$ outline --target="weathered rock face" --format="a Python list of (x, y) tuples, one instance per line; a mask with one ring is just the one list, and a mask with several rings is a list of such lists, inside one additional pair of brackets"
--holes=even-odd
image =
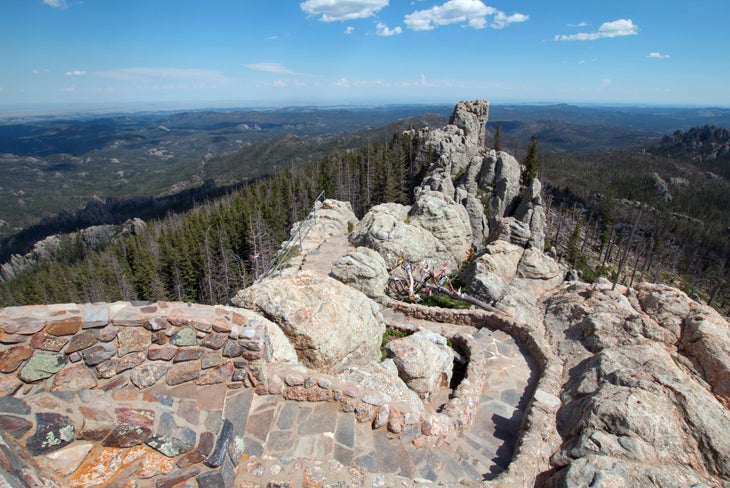
[(491, 304), (525, 323), (542, 323), (542, 307), (540, 302), (543, 295), (559, 286), (563, 279), (564, 273), (555, 261), (536, 248), (524, 248), (516, 244), (502, 240), (496, 240), (485, 248), (484, 253), (473, 259), (465, 275), (466, 291), (469, 295)]
[(384, 259), (375, 251), (366, 247), (360, 247), (343, 256), (334, 263), (331, 272), (331, 276), (345, 284), (350, 286), (360, 291), (370, 298), (377, 299), (384, 297), (389, 276)]
[(524, 249), (512, 243), (500, 240), (492, 243), (487, 246), (483, 254), (472, 261), (466, 275), (467, 293), (489, 303), (498, 301), (504, 295), (505, 287), (515, 277)]
[[(545, 219), (540, 193), (541, 187), (539, 180), (531, 181), (525, 188), (521, 187), (522, 166), (512, 155), (502, 151), (486, 150), (485, 145), (485, 126), (488, 113), (488, 104), (483, 101), (461, 102), (456, 106), (449, 125), (441, 129), (419, 131), (418, 136), (426, 141), (423, 158), (427, 152), (435, 160), (420, 188), (443, 193), (466, 208), (471, 230), (471, 245), (480, 249), (486, 242), (501, 239), (510, 241), (523, 247), (543, 248)], [(509, 224), (503, 224), (503, 219), (513, 219)]]
[(325, 372), (337, 371), (351, 365), (366, 364), (379, 359), (379, 348), (385, 327), (379, 312), (379, 306), (360, 292), (333, 279), (310, 272), (303, 271), (290, 276), (275, 277), (240, 291), (231, 301), (235, 305), (257, 311), (279, 325), (296, 350), (299, 360), (312, 368)]
[(394, 361), (401, 379), (424, 400), (428, 400), (443, 387), (448, 387), (452, 376), (454, 356), (453, 350), (448, 346), (445, 338), (430, 331), (420, 331), (406, 337), (390, 341), (386, 346), (386, 354)]
[[(564, 443), (551, 459), (556, 471), (550, 479), (549, 486), (574, 486), (595, 484), (601, 486), (721, 486), (730, 480), (730, 413), (722, 403), (728, 401), (723, 392), (730, 357), (727, 353), (727, 323), (711, 309), (690, 301), (675, 289), (644, 284), (637, 286), (637, 294), (628, 294), (621, 286), (612, 292), (610, 282), (601, 279), (596, 285), (570, 283), (548, 300), (545, 316), (547, 334), (564, 363), (564, 386), (561, 394), (562, 406), (558, 412), (558, 429)], [(677, 323), (685, 325), (680, 333)]]
[(472, 235), (469, 216), (465, 207), (457, 203), (443, 193), (426, 190), (419, 193), (409, 215), (411, 224), (418, 226), (430, 232), (452, 257), (454, 262), (461, 263), (465, 258), (472, 243)]
[(459, 102), (455, 107), (448, 124), (454, 125), (462, 129), (467, 138), (476, 139), (479, 147), (484, 147), (486, 138), (486, 124), (489, 112), (489, 103), (486, 99), (467, 102)]
[(443, 245), (429, 232), (421, 227), (407, 223), (409, 207), (393, 203), (388, 203), (375, 206), (361, 220), (349, 236), (350, 241), (353, 245), (368, 247), (377, 251), (383, 258), (388, 269), (394, 269), (402, 259), (411, 262), (429, 262), (434, 267), (440, 267), (442, 260), (449, 260), (454, 267), (453, 258)]
[(521, 169), (520, 164), (512, 155), (502, 151), (497, 152), (492, 150), (487, 153), (483, 160), (478, 182), (480, 188), (486, 191), (492, 191), (489, 200), (489, 214), (490, 228), (494, 228), (500, 219), (511, 215), (517, 207), (519, 202)]

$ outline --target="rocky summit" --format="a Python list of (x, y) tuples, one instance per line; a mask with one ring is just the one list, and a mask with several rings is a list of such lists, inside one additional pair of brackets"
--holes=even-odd
[[(381, 204), (358, 220), (347, 201), (319, 201), (309, 218), (293, 226), (293, 239), (282, 245), (276, 269), (232, 298), (232, 304), (212, 306), (173, 302), (59, 304), (0, 309), (0, 486), (113, 487), (426, 487), (430, 486), (541, 487), (730, 487), (730, 323), (713, 309), (672, 288), (644, 282), (630, 289), (601, 279), (591, 284), (578, 281), (543, 251), (545, 219), (539, 180), (524, 181), (525, 168), (510, 154), (486, 148), (487, 101), (459, 102), (447, 127), (418, 131), (431, 166), (411, 205)], [(448, 291), (474, 305), (463, 310), (419, 304), (429, 292), (414, 276), (447, 288), (446, 275), (460, 269), (464, 288)]]

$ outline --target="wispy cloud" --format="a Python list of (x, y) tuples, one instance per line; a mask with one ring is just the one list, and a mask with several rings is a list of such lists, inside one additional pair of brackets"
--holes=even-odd
[(285, 67), (283, 64), (275, 62), (263, 62), (261, 63), (256, 63), (244, 64), (243, 66), (251, 70), (279, 74), (296, 74), (295, 72)]
[(378, 23), (376, 26), (376, 35), (381, 36), (388, 37), (401, 34), (403, 29), (399, 26), (391, 29), (386, 25), (382, 23)]
[(66, 76), (83, 76), (87, 74), (87, 72), (82, 70), (73, 70), (65, 73)]
[(50, 72), (49, 71), (48, 69), (34, 69), (30, 72), (34, 75), (38, 75), (46, 73)]
[(299, 4), (301, 9), (308, 14), (316, 17), (322, 22), (345, 21), (370, 17), (389, 4), (389, 0), (307, 0)]
[(333, 86), (341, 88), (411, 88), (415, 87), (438, 88), (451, 88), (464, 86), (463, 82), (447, 80), (429, 80), (422, 74), (419, 78), (412, 80), (390, 81), (386, 81), (378, 79), (370, 80), (350, 80), (347, 78), (340, 78), (332, 83)]
[(162, 80), (167, 82), (184, 81), (192, 81), (200, 83), (221, 83), (229, 80), (221, 73), (217, 71), (211, 70), (180, 68), (158, 68), (142, 67), (140, 68), (125, 68), (113, 70), (94, 72), (94, 75), (104, 78), (146, 84)]
[(517, 13), (509, 15), (490, 6), (485, 5), (481, 0), (449, 0), (443, 4), (435, 6), (429, 9), (416, 11), (406, 15), (404, 21), (409, 29), (417, 31), (429, 31), (441, 26), (452, 24), (461, 24), (476, 29), (482, 29), (488, 26), (487, 17), (494, 16), (493, 22), (489, 26), (496, 29), (500, 29), (512, 23), (523, 22), (529, 19), (528, 15)]
[(634, 35), (638, 35), (639, 27), (629, 19), (619, 19), (617, 20), (603, 23), (596, 32), (588, 32), (566, 35), (556, 35), (553, 40), (560, 41), (590, 41), (605, 38), (610, 38)]
[(345, 29), (344, 33), (348, 35), (352, 34), (355, 30), (356, 29), (352, 26), (347, 26)]
[(669, 59), (670, 55), (654, 51), (656, 52), (651, 52), (646, 56), (647, 58), (660, 59)]
[(56, 8), (63, 9), (67, 8), (67, 4), (65, 0), (43, 0), (43, 3), (53, 8)]
[(575, 24), (567, 24), (568, 27), (576, 28), (581, 27), (586, 27), (590, 25), (587, 22), (583, 21), (580, 22)]

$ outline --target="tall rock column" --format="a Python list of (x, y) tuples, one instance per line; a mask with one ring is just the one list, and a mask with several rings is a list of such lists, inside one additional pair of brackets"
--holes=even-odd
[(488, 119), (489, 109), (489, 102), (483, 99), (472, 101), (461, 101), (455, 107), (448, 124), (454, 125), (462, 129), (467, 138), (476, 138), (478, 147), (481, 149), (485, 147), (486, 141), (486, 124)]

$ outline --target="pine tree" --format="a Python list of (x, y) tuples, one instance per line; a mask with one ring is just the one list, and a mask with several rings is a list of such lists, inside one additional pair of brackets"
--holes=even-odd
[(531, 183), (538, 175), (538, 167), (537, 144), (537, 135), (533, 134), (531, 138), (527, 153), (524, 162), (525, 170), (522, 176), (522, 182), (525, 186)]
[(494, 135), (493, 148), (496, 152), (502, 151), (502, 137), (501, 128), (500, 124), (497, 124)]
[(574, 266), (577, 264), (581, 255), (579, 246), (580, 240), (581, 228), (581, 224), (579, 220), (577, 220), (573, 231), (570, 237), (567, 248), (567, 257), (569, 262)]

